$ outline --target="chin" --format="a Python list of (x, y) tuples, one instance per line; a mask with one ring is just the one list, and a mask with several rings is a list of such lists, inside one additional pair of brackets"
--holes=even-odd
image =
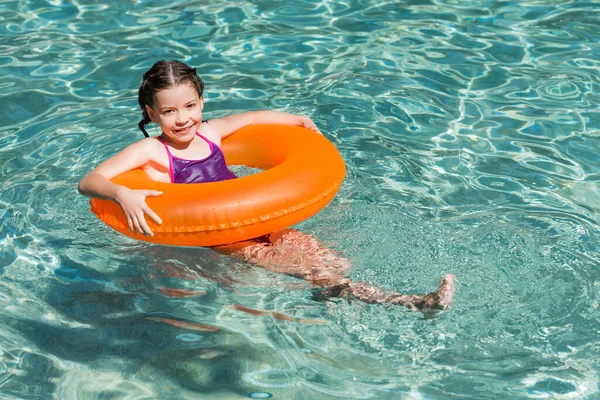
[(170, 135), (171, 139), (178, 142), (185, 143), (189, 142), (193, 140), (195, 135), (195, 131), (191, 130), (190, 132), (183, 135), (179, 134), (173, 133)]
[(194, 134), (190, 134), (192, 135), (187, 135), (184, 137), (177, 136), (176, 139), (177, 142), (182, 143), (189, 143), (193, 141), (194, 139)]

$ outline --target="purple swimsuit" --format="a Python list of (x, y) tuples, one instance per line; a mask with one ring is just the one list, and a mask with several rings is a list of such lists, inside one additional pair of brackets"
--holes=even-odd
[(213, 182), (238, 178), (235, 174), (228, 169), (223, 153), (219, 147), (209, 140), (197, 132), (196, 134), (208, 143), (211, 152), (206, 158), (199, 160), (186, 160), (172, 155), (167, 145), (162, 137), (157, 137), (164, 146), (169, 157), (171, 183), (196, 183)]

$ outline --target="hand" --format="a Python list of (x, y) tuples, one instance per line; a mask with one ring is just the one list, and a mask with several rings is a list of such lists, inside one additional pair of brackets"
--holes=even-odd
[(302, 126), (306, 128), (314, 131), (320, 134), (322, 134), (314, 122), (308, 117), (302, 117), (301, 123), (302, 121)]
[(158, 196), (162, 194), (162, 192), (154, 190), (133, 190), (126, 187), (120, 187), (117, 192), (115, 199), (123, 210), (126, 216), (128, 225), (132, 232), (134, 233), (138, 232), (150, 236), (154, 236), (146, 221), (145, 216), (146, 214), (152, 218), (158, 225), (162, 224), (162, 220), (160, 218), (146, 203), (146, 197), (151, 196)]

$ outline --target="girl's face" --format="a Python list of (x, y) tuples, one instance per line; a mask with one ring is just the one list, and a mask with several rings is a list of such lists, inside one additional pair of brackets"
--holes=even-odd
[(199, 97), (198, 93), (193, 85), (184, 83), (169, 89), (164, 89), (157, 92), (154, 97), (153, 107), (146, 106), (147, 111), (152, 121), (159, 124), (163, 133), (169, 139), (178, 143), (186, 143), (192, 141), (202, 122), (203, 99)]

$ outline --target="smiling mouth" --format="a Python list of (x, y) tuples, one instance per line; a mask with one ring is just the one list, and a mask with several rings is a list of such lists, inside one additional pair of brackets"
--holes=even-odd
[(172, 130), (177, 134), (185, 133), (191, 129), (192, 127), (193, 126), (188, 126), (188, 127), (177, 129)]

